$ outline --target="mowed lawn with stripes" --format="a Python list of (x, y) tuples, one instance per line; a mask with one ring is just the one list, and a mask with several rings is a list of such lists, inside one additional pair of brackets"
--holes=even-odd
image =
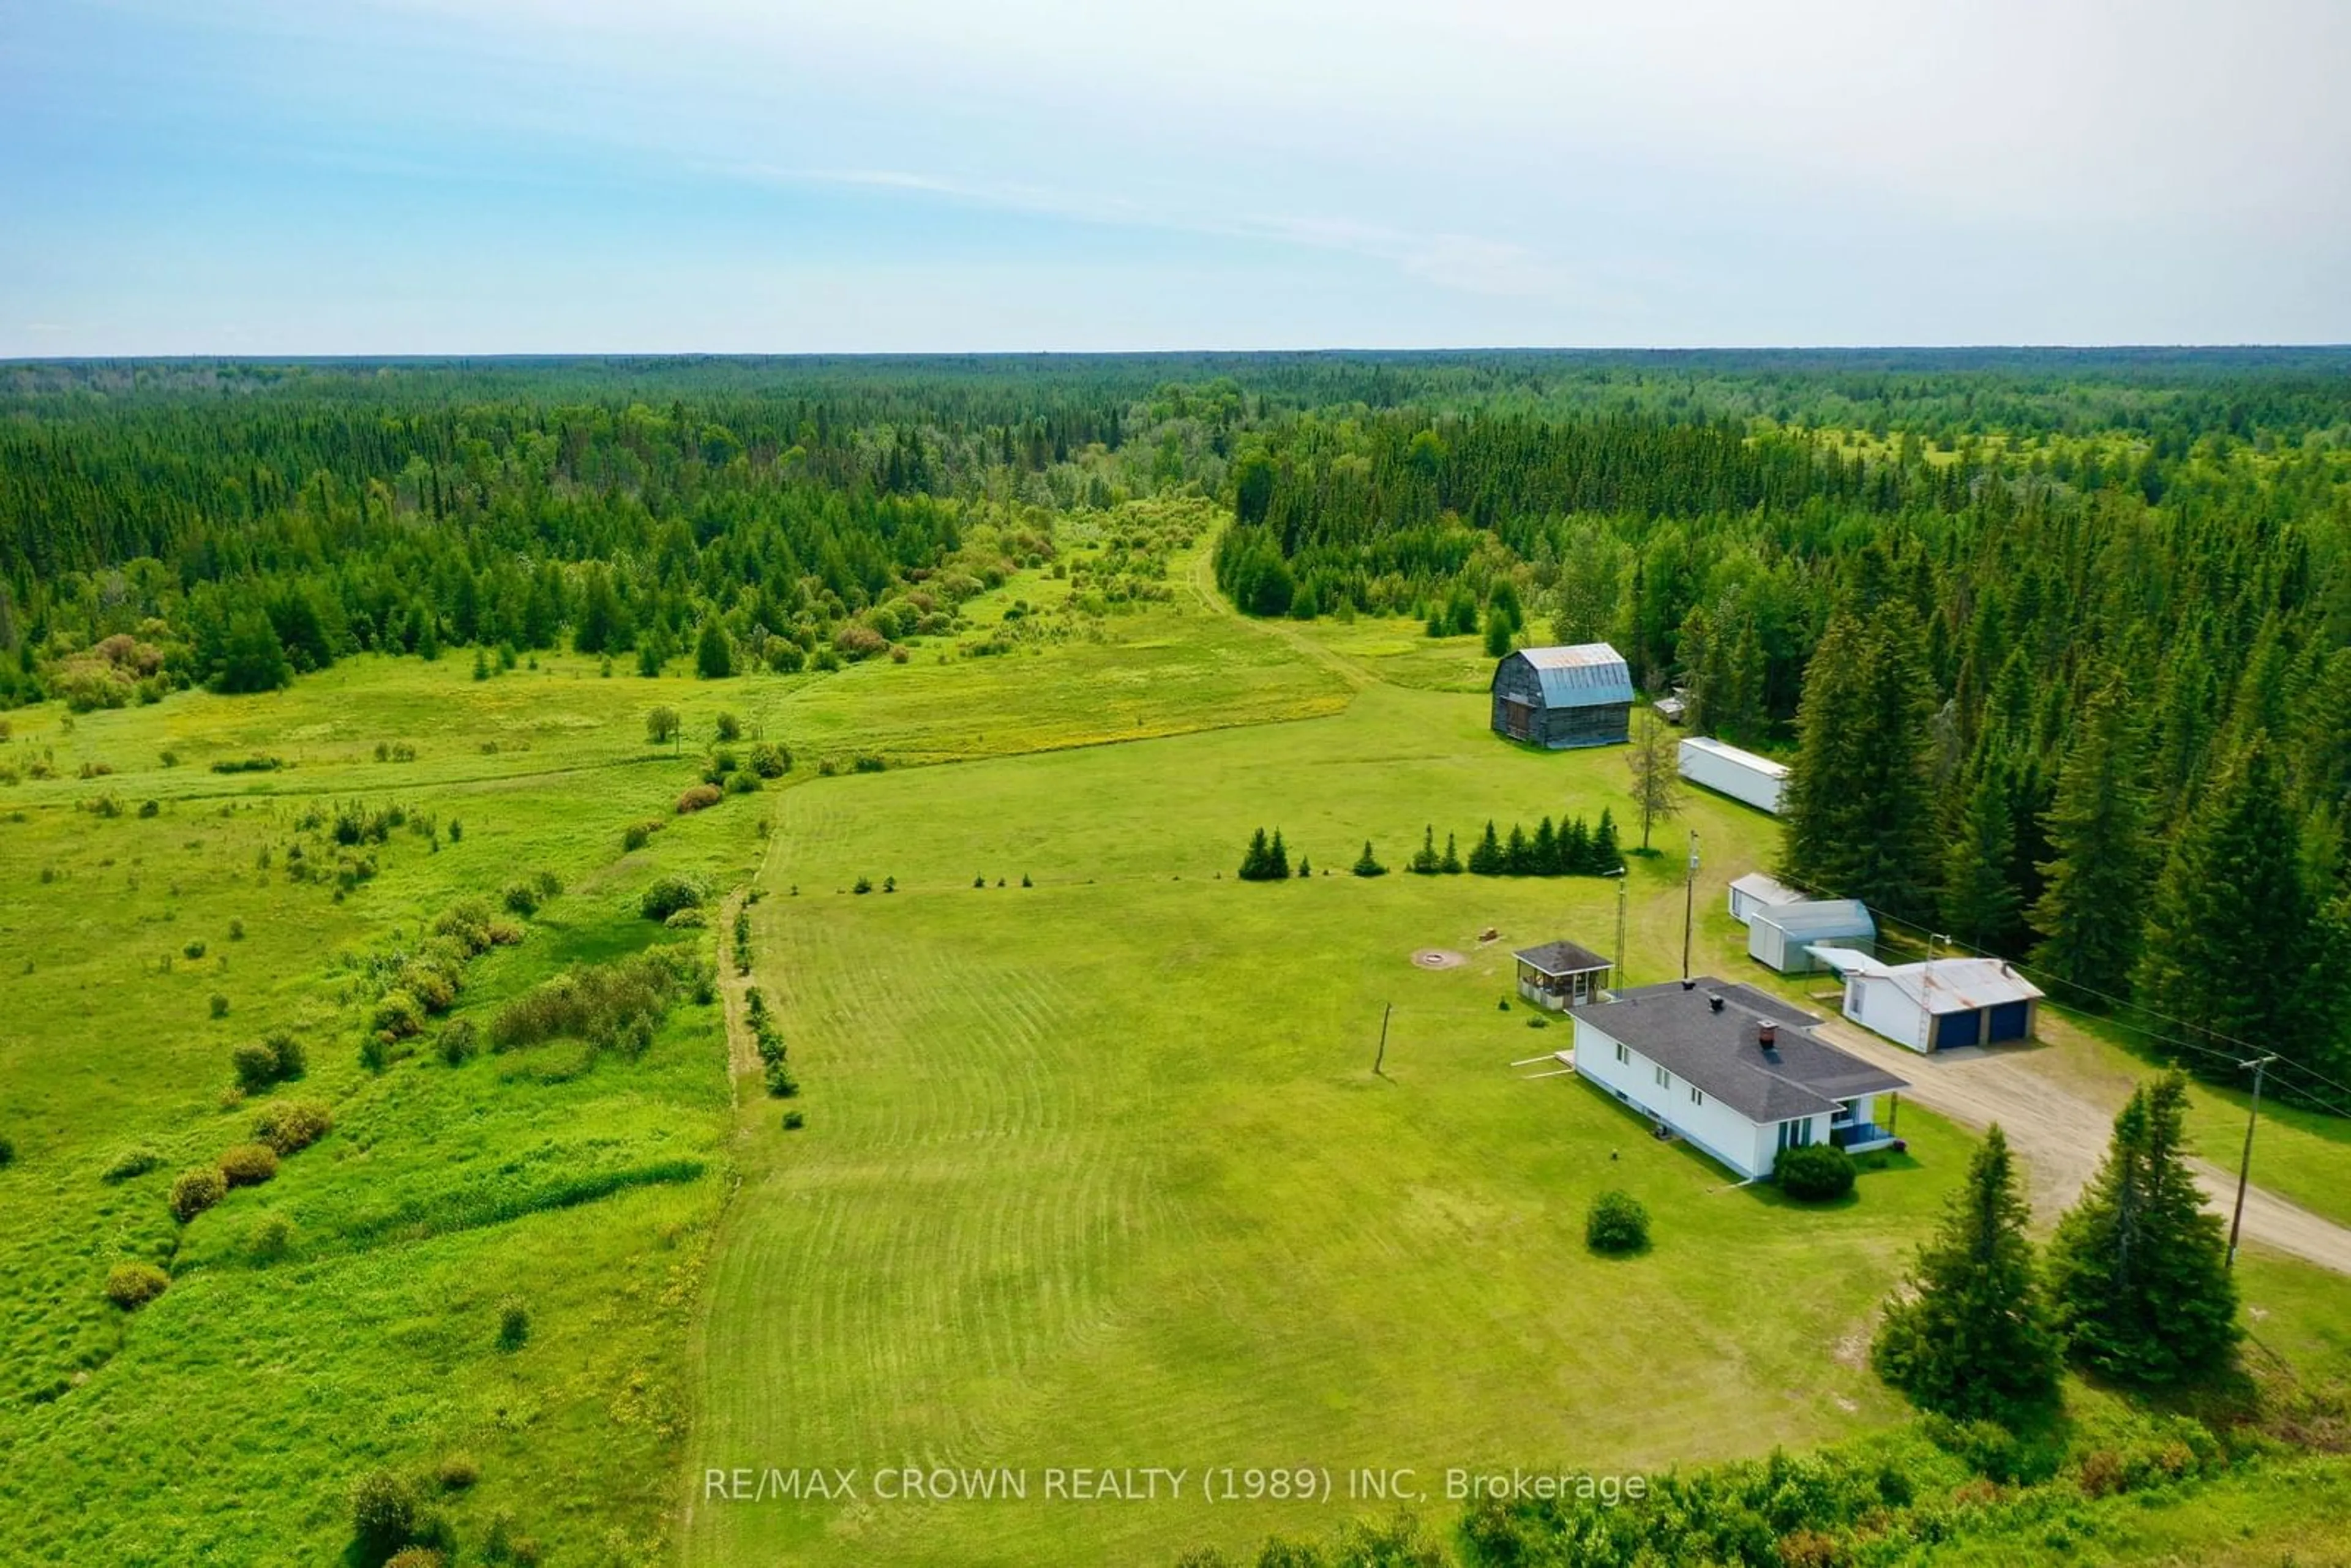
[[(779, 795), (755, 915), (759, 982), (776, 1003), (804, 1093), (805, 1129), (779, 1133), (780, 1105), (752, 1098), (701, 1324), (685, 1555), (693, 1563), (1166, 1561), (1189, 1544), (1248, 1545), (1272, 1531), (1313, 1534), (1382, 1505), (1344, 1499), (1349, 1469), (1413, 1467), (1438, 1520), (1446, 1467), (1640, 1468), (1825, 1439), (1902, 1416), (1862, 1364), (1867, 1322), (1965, 1162), (1961, 1136), (1906, 1107), (1916, 1160), (1866, 1174), (1850, 1207), (1793, 1209), (1675, 1146), (1573, 1077), (1535, 1077), (1571, 1039), (1512, 996), (1509, 948), (1558, 936), (1614, 946), (1614, 883), (1405, 875), (1425, 823), (1468, 841), (1484, 824), (1629, 808), (1623, 750), (1542, 757), (1490, 737), (1482, 695), (1372, 685), (1332, 716), (1071, 751), (813, 780)], [(1735, 963), (1723, 882), (1770, 861), (1776, 828), (1741, 807), (1703, 797), (1661, 842), (1700, 830), (1699, 951)], [(1635, 862), (1627, 919), (1633, 981), (1677, 973), (1684, 899), (1677, 854)], [(875, 1496), (876, 1469), (907, 1466), (1025, 1472), (1028, 1500), (904, 1501)], [(1203, 1503), (1202, 1472), (1222, 1467), (1326, 1467), (1343, 1493), (1336, 1502)], [(1158, 1467), (1192, 1472), (1181, 1499), (1081, 1502), (1044, 1495), (1047, 1467)], [(708, 1469), (856, 1469), (855, 1499), (738, 1501), (704, 1495)], [(1603, 1261), (1582, 1244), (1585, 1205), (1612, 1185), (1638, 1194), (1656, 1217), (1648, 1255)], [(1276, 884), (1234, 878), (1245, 841), (1274, 826), (1319, 874)], [(1346, 874), (1367, 837), (1392, 874)], [(1468, 956), (1449, 971), (1412, 965), (1426, 946)], [(1384, 1009), (1392, 1005), (1384, 1078), (1371, 1072)]]

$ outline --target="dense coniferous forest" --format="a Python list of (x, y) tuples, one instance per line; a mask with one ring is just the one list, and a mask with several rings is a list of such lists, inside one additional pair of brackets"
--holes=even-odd
[(2351, 353), (2326, 350), (1196, 355), (940, 359), (29, 363), (0, 370), (0, 704), (55, 695), (80, 707), (150, 700), (178, 685), (263, 690), (363, 649), (435, 657), (450, 647), (573, 648), (643, 667), (825, 669), (956, 632), (957, 604), (1017, 565), (1051, 556), (1055, 517), (1192, 490), (1232, 509), (1214, 559), (1219, 586), (1246, 612), (1290, 617), (1407, 615), (1432, 633), (1511, 643), (1611, 640), (1651, 693), (1686, 686), (1694, 727), (1792, 757), (1787, 873), (1964, 946), (2030, 962), (2068, 1002), (2132, 1009), (2192, 1063), (2226, 1076), (2249, 1045), (2280, 1052), (2285, 1090), (2349, 1104), (2351, 727)]

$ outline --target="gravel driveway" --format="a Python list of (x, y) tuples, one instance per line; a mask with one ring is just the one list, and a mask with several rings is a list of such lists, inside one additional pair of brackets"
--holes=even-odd
[[(2098, 1103), (2034, 1069), (2037, 1056), (2060, 1048), (1962, 1048), (1923, 1056), (1887, 1042), (1844, 1019), (1831, 1018), (1817, 1031), (1844, 1049), (1911, 1082), (1902, 1097), (1978, 1130), (1998, 1121), (2025, 1166), (2034, 1213), (2045, 1224), (2069, 1206), (2092, 1178), (2104, 1155), (2120, 1103)], [(2256, 1186), (2246, 1194), (2242, 1239), (2351, 1275), (2351, 1231)], [(2236, 1174), (2202, 1159), (2192, 1162), (2211, 1206), (2226, 1218), (2233, 1201)]]

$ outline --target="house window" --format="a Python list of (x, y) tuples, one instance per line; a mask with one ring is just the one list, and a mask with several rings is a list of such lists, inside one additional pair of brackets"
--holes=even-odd
[(1615, 1058), (1620, 1064), (1629, 1064), (1629, 1052), (1627, 1047), (1621, 1042), (1617, 1042), (1614, 1047)]
[(1671, 1076), (1667, 1070), (1657, 1066), (1654, 1071), (1656, 1082), (1660, 1088), (1670, 1088), (1671, 1081)]
[(1694, 1086), (1689, 1089), (1689, 1101), (1694, 1105), (1703, 1105), (1705, 1102), (1705, 1096), (1701, 1091)]
[(1813, 1142), (1813, 1126), (1810, 1117), (1802, 1120), (1780, 1123), (1778, 1130), (1778, 1148), (1782, 1151), (1794, 1147), (1807, 1147)]

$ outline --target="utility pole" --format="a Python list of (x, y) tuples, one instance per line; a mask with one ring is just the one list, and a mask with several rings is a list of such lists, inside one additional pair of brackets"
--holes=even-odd
[(2241, 1167), (2226, 1257), (2226, 1267), (2231, 1270), (2238, 1249), (2255, 1129), (2267, 1064), (2278, 1059), (2273, 1054), (2266, 1054), (2240, 1066), (2250, 1066), (2255, 1074), (2247, 1128), (2241, 1160)]
[(1389, 1022), (1394, 1005), (1390, 1003), (1384, 1007), (1383, 1021), (1374, 1071), (1376, 1076), (1384, 1076), (1383, 1070), (1385, 1040), (1387, 1037)]
[(1681, 977), (1686, 980), (1690, 977), (1691, 942), (1694, 922), (1694, 894), (1695, 876), (1699, 864), (1698, 847), (1698, 835), (1696, 830), (1690, 830), (1689, 847), (1686, 871), (1686, 916)]
[(1628, 870), (1621, 867), (1615, 874), (1618, 883), (1614, 957), (1612, 977), (1614, 988), (1624, 988), (1627, 983), (1625, 970), (1626, 915), (1629, 877)]

